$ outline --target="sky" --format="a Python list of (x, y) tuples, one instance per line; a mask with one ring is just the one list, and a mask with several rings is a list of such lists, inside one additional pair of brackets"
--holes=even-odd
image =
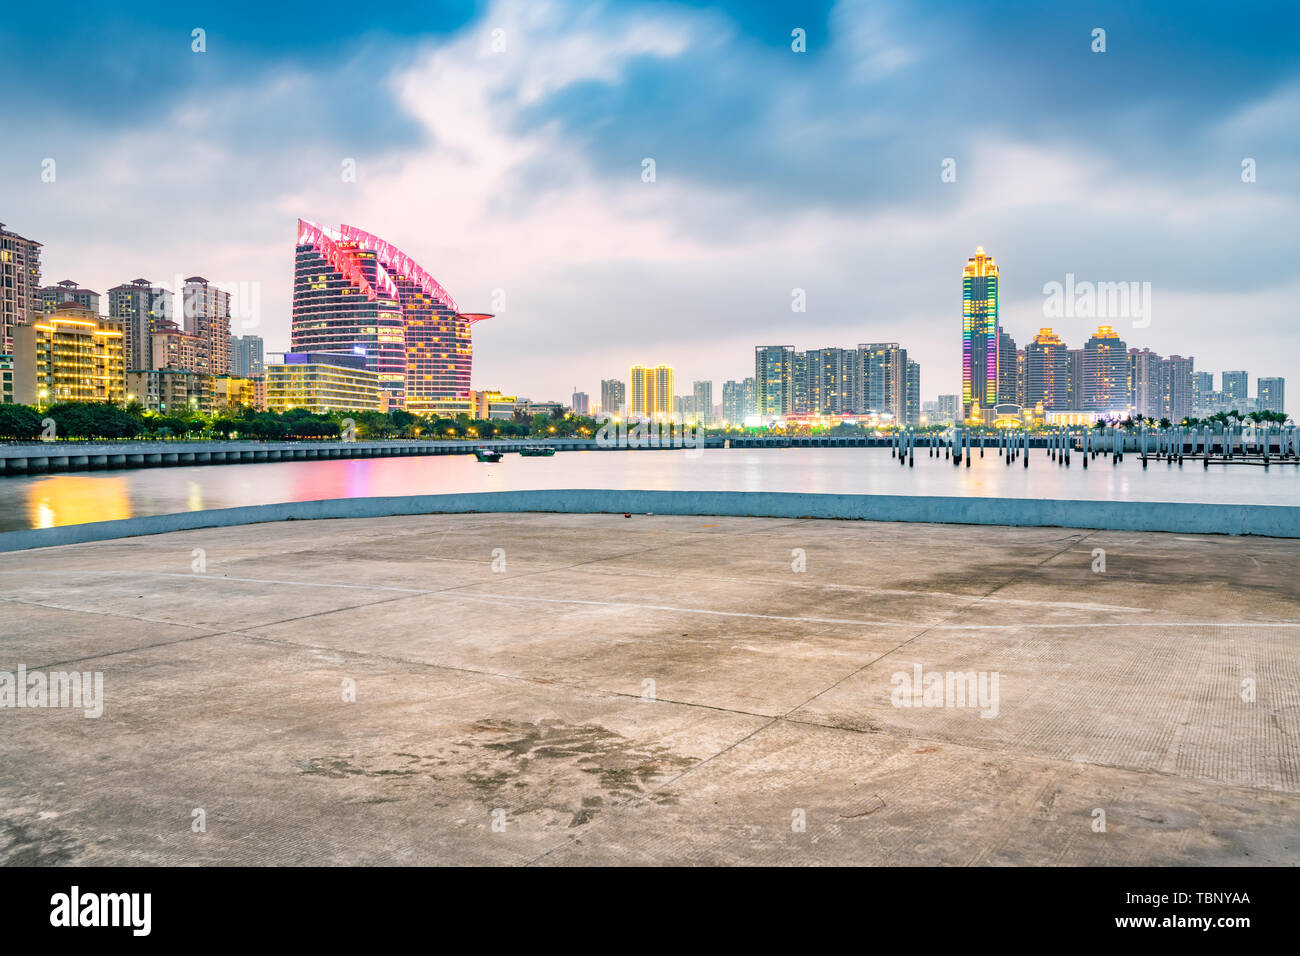
[[(43, 282), (71, 279), (98, 291), (141, 276), (163, 284), (197, 274), (239, 289), (235, 333), (262, 334), (270, 351), (288, 347), (296, 219), (353, 224), (396, 243), (447, 287), (463, 310), (497, 313), (474, 327), (474, 387), (564, 402), (575, 387), (598, 398), (601, 378), (625, 379), (631, 363), (674, 365), (679, 395), (704, 378), (719, 403), (723, 381), (753, 375), (753, 346), (778, 343), (803, 349), (897, 341), (921, 364), (923, 399), (960, 391), (961, 267), (981, 245), (1001, 266), (1002, 326), (1022, 345), (1049, 324), (1074, 348), (1104, 322), (1131, 346), (1194, 356), (1198, 371), (1246, 369), (1255, 378), (1283, 374), (1300, 397), (1300, 4), (1282, 3), (697, 2), (245, 3), (216, 4), (16, 5), (0, 29), (0, 223), (43, 244)], [(1144, 314), (1050, 316), (1045, 286), (1068, 279), (1150, 288)]]

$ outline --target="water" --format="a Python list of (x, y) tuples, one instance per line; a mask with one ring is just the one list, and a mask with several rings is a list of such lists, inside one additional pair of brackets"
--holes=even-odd
[(1279, 504), (1300, 505), (1300, 465), (1210, 465), (1187, 461), (1182, 467), (1152, 461), (1144, 472), (1136, 454), (1116, 466), (1099, 457), (1085, 470), (1077, 453), (1068, 469), (1051, 462), (1043, 450), (1033, 450), (1028, 470), (1018, 461), (1007, 467), (992, 448), (980, 459), (977, 449), (970, 468), (918, 454), (914, 468), (901, 467), (885, 448), (776, 448), (751, 449), (561, 452), (550, 458), (524, 458), (508, 453), (499, 464), (478, 463), (472, 455), (333, 460), (160, 468), (0, 478), (0, 532), (203, 509), (331, 498), (557, 488), (764, 491)]

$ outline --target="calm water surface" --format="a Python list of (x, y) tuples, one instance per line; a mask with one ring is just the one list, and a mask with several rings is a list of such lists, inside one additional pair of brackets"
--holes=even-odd
[(886, 449), (855, 448), (709, 449), (693, 457), (685, 450), (561, 452), (550, 458), (525, 458), (509, 453), (498, 464), (478, 463), (472, 455), (288, 462), (161, 468), (0, 478), (0, 529), (4, 531), (204, 509), (330, 498), (558, 488), (760, 491), (1249, 503), (1300, 505), (1300, 466), (1211, 465), (1150, 463), (1145, 471), (1136, 455), (1115, 466), (1099, 458), (1085, 471), (1077, 454), (1068, 470), (1049, 461), (1044, 450), (1033, 450), (1030, 467), (1004, 465), (992, 449), (968, 468), (919, 455), (914, 468), (901, 468)]

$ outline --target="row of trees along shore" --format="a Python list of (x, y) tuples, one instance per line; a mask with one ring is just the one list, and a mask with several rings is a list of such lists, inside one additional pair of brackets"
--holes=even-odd
[(593, 418), (582, 416), (518, 416), (513, 420), (477, 420), (463, 414), (454, 418), (424, 418), (403, 410), (341, 412), (318, 414), (299, 408), (280, 413), (245, 408), (228, 414), (206, 415), (193, 410), (177, 415), (152, 413), (136, 402), (123, 406), (110, 403), (64, 403), (42, 409), (18, 404), (0, 404), (0, 440), (25, 441), (51, 436), (57, 440), (205, 440), (338, 440), (351, 426), (357, 439), (483, 439), (592, 437), (600, 426)]
[[(516, 414), (514, 420), (478, 420), (463, 414), (454, 418), (425, 418), (403, 410), (342, 412), (321, 415), (299, 408), (281, 413), (245, 409), (221, 415), (205, 415), (196, 411), (173, 415), (152, 413), (135, 401), (124, 407), (109, 403), (65, 403), (42, 409), (16, 404), (0, 404), (0, 440), (27, 441), (44, 437), (66, 440), (115, 440), (132, 439), (165, 440), (336, 440), (352, 426), (356, 439), (453, 439), (476, 440), (538, 438), (594, 438), (602, 423), (593, 417), (570, 414), (562, 416)], [(751, 428), (708, 426), (705, 431), (720, 434), (822, 435), (847, 437), (876, 434), (876, 427), (845, 423), (829, 426), (790, 423), (782, 427)], [(1284, 413), (1268, 411), (1227, 411), (1202, 419), (1189, 417), (1176, 424), (1187, 427), (1209, 427), (1219, 430), (1250, 422), (1257, 426), (1286, 423), (1291, 420)], [(1095, 423), (1097, 428), (1116, 427), (1131, 431), (1141, 428), (1171, 428), (1174, 422), (1139, 415)], [(945, 431), (950, 425), (922, 426), (918, 432)]]

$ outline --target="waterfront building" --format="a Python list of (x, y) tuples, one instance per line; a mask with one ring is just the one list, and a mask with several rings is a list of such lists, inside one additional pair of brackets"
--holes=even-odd
[(1161, 407), (1159, 417), (1168, 418), (1172, 424), (1176, 424), (1193, 415), (1192, 378), (1194, 371), (1194, 358), (1173, 355), (1161, 361), (1159, 371), (1159, 387)]
[(1248, 397), (1248, 373), (1244, 369), (1234, 371), (1222, 371), (1221, 376), (1221, 389), (1227, 402), (1235, 402), (1244, 403)]
[(228, 374), (230, 359), (230, 294), (211, 284), (204, 277), (194, 276), (185, 280), (182, 293), (183, 325), (185, 332), (198, 338), (197, 367), (200, 372), (214, 376)]
[(212, 379), (210, 402), (213, 412), (220, 414), (235, 413), (244, 408), (262, 411), (267, 409), (265, 378), (260, 375), (253, 377), (221, 376)]
[(937, 396), (937, 416), (936, 423), (950, 423), (958, 421), (961, 414), (961, 396), (953, 394), (942, 394)]
[(757, 396), (758, 392), (757, 381), (754, 377), (747, 377), (742, 381), (743, 403), (743, 412), (742, 419), (757, 415)]
[(212, 403), (212, 377), (190, 369), (166, 368), (127, 370), (126, 375), (127, 402), (138, 402), (148, 410), (160, 414), (178, 416), (188, 412), (209, 410)]
[(296, 408), (304, 408), (314, 413), (328, 413), (338, 411), (387, 411), (389, 392), (378, 372), (368, 368), (366, 356), (334, 353), (289, 353), (283, 354), (279, 362), (268, 363), (266, 369), (266, 401), (270, 411), (281, 412)]
[(40, 300), (39, 295), (41, 272), (40, 254), (42, 244), (4, 229), (4, 224), (0, 222), (0, 354), (13, 354), (13, 332), (16, 327), (34, 321), (40, 313)]
[(977, 404), (983, 408), (992, 408), (998, 401), (999, 270), (993, 258), (985, 253), (981, 245), (965, 265), (963, 273), (962, 368), (962, 419), (969, 417), (972, 405)]
[(1205, 371), (1193, 371), (1191, 380), (1193, 413), (1196, 417), (1202, 417), (1200, 410), (1206, 397), (1213, 391), (1213, 374)]
[(626, 385), (623, 381), (615, 379), (606, 379), (601, 381), (601, 409), (603, 413), (615, 418), (623, 418), (627, 415), (626, 396)]
[(1068, 398), (1065, 408), (1072, 410), (1081, 410), (1083, 406), (1084, 357), (1085, 349), (1067, 349), (1067, 388)]
[(768, 345), (755, 347), (755, 413), (765, 419), (781, 418), (794, 412), (795, 350), (793, 346)]
[(0, 354), (0, 403), (13, 403), (13, 356), (9, 354)]
[(894, 421), (904, 421), (906, 410), (907, 369), (907, 351), (896, 342), (861, 344), (857, 345), (859, 394), (855, 409), (860, 414), (886, 416)]
[(999, 404), (1021, 404), (1018, 398), (1018, 389), (1019, 367), (1017, 361), (1018, 350), (1015, 340), (1004, 330), (999, 329), (998, 336), (997, 371), (997, 392)]
[(710, 425), (714, 423), (712, 391), (712, 380), (707, 381), (694, 381), (693, 386), (693, 404), (696, 422), (703, 425)]
[(669, 421), (674, 413), (674, 369), (665, 365), (650, 367), (635, 364), (630, 370), (630, 387), (631, 393), (628, 418), (662, 421)]
[(792, 409), (794, 413), (799, 414), (807, 413), (809, 408), (808, 359), (807, 352), (796, 350), (793, 357), (792, 402)]
[(856, 350), (833, 347), (807, 351), (808, 399), (808, 410), (814, 414), (829, 415), (851, 414), (855, 412), (858, 392), (858, 354)]
[(1130, 398), (1129, 363), (1126, 345), (1112, 327), (1102, 325), (1083, 348), (1081, 410), (1100, 411), (1118, 415), (1125, 415), (1131, 413)]
[(576, 415), (587, 416), (589, 413), (590, 402), (588, 393), (578, 391), (575, 385), (571, 398), (571, 408)]
[(1164, 410), (1163, 394), (1160, 385), (1162, 357), (1147, 348), (1140, 349), (1132, 348), (1128, 350), (1129, 372), (1129, 389), (1128, 404), (1134, 414), (1152, 418), (1161, 418)]
[(470, 400), (472, 363), (471, 325), (491, 316), (484, 313), (462, 313), (449, 293), (429, 273), (396, 246), (372, 234), (345, 224), (337, 230), (306, 220), (299, 220), (295, 264), (291, 342), (294, 350), (362, 356), (368, 369), (379, 375), (390, 401), (399, 407), (412, 398), (414, 407), (433, 409), (447, 404), (438, 399)]
[(155, 331), (164, 327), (176, 328), (172, 318), (172, 294), (167, 289), (153, 285), (144, 277), (110, 288), (108, 295), (108, 317), (119, 325), (124, 334), (124, 358), (128, 370), (164, 368), (154, 363), (152, 337)]
[(1033, 341), (1025, 347), (1024, 400), (1020, 403), (1023, 407), (1034, 408), (1041, 404), (1045, 410), (1064, 410), (1070, 408), (1070, 352), (1059, 336), (1050, 328), (1040, 328)]
[(1258, 377), (1257, 382), (1257, 402), (1259, 410), (1282, 413), (1286, 411), (1285, 404), (1284, 387), (1285, 383), (1283, 377)]
[(14, 328), (14, 401), (23, 404), (47, 406), (65, 402), (124, 402), (125, 389), (122, 331), (91, 311), (72, 304), (66, 304), (28, 324)]
[(249, 334), (242, 336), (233, 336), (230, 340), (230, 374), (235, 377), (248, 378), (263, 375), (265, 370), (264, 353), (264, 342), (262, 337)]
[(481, 420), (513, 420), (516, 408), (517, 396), (507, 396), (497, 390), (482, 390), (472, 392), (474, 403), (474, 411), (471, 417)]
[(902, 422), (905, 424), (915, 426), (920, 424), (921, 417), (920, 376), (920, 368), (919, 363), (913, 360), (908, 360), (906, 364), (906, 395), (904, 404)]
[(100, 314), (100, 295), (92, 290), (82, 288), (73, 280), (62, 280), (54, 285), (42, 287), (39, 291), (40, 304), (39, 309), (40, 314), (51, 314), (64, 304), (74, 304), (91, 312), (96, 315)]

